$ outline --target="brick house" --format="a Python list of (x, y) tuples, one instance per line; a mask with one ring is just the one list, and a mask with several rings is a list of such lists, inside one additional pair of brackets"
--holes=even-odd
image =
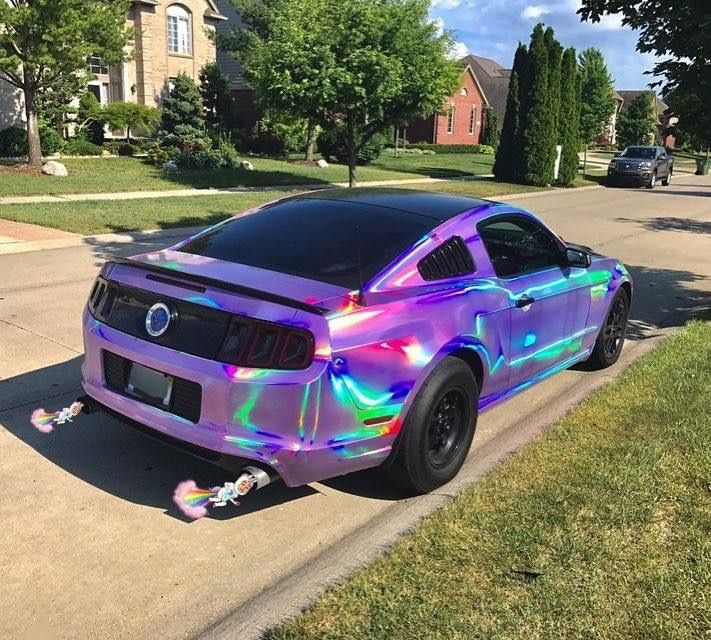
[(471, 65), (467, 65), (462, 74), (461, 86), (446, 102), (442, 111), (427, 118), (414, 121), (407, 126), (406, 137), (410, 143), (455, 144), (479, 144), (481, 136), (484, 110), (488, 105), (482, 89), (472, 69)]
[[(197, 80), (201, 69), (205, 64), (216, 59), (215, 33), (217, 25), (227, 20), (213, 0), (133, 0), (127, 16), (127, 26), (135, 29), (135, 40), (128, 60), (118, 65), (105, 65), (99, 57), (93, 57), (88, 60), (88, 69), (94, 76), (87, 87), (102, 104), (119, 101), (133, 102), (158, 107), (169, 90), (171, 79), (182, 72)], [(21, 93), (8, 83), (0, 80), (0, 128), (12, 125), (22, 126), (25, 120)]]

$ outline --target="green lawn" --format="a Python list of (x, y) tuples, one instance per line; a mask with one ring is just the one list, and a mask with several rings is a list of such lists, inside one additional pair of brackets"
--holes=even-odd
[[(0, 196), (20, 196), (77, 193), (165, 190), (189, 188), (296, 185), (341, 182), (347, 182), (347, 167), (335, 164), (325, 169), (292, 161), (263, 158), (249, 158), (256, 171), (233, 170), (179, 171), (169, 175), (138, 158), (109, 158), (105, 159), (63, 159), (70, 176), (61, 179), (44, 176), (28, 175), (0, 167)], [(409, 156), (395, 159), (384, 153), (382, 158), (372, 165), (358, 168), (358, 178), (361, 182), (422, 177), (443, 177), (491, 173), (493, 157), (474, 154), (443, 154), (436, 156)]]
[[(0, 218), (50, 227), (83, 234), (176, 227), (209, 225), (255, 205), (288, 195), (289, 189), (271, 190), (229, 194), (163, 198), (140, 200), (73, 202), (61, 203), (0, 205)], [(540, 189), (523, 185), (496, 182), (490, 178), (472, 181), (456, 181), (412, 186), (428, 190), (480, 197), (485, 197), (533, 191)]]
[(457, 639), (623, 638), (671, 640), (709, 637), (711, 630), (711, 323), (698, 321), (687, 326), (613, 382), (582, 403), (540, 439), (521, 450), (484, 480), (428, 519), (380, 559), (328, 593), (305, 613), (266, 635), (273, 640), (328, 640)]
[(279, 190), (208, 196), (176, 197), (141, 200), (128, 200), (118, 203), (114, 201), (96, 201), (54, 204), (10, 205), (0, 206), (0, 218), (14, 221), (32, 223), (82, 234), (91, 234), (193, 226), (208, 226), (256, 205), (287, 195), (289, 191)]

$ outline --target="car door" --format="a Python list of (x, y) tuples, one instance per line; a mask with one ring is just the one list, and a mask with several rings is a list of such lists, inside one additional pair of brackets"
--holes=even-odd
[(666, 152), (662, 147), (657, 150), (657, 159), (656, 164), (658, 168), (658, 178), (666, 178), (669, 173), (669, 161)]
[(479, 222), (478, 230), (501, 287), (506, 291), (510, 306), (510, 339), (509, 348), (510, 386), (517, 386), (565, 363), (580, 349), (580, 332), (584, 330), (589, 308), (589, 290), (579, 270), (572, 269), (565, 264), (564, 254), (565, 248), (559, 239), (534, 218), (520, 214), (502, 214)]

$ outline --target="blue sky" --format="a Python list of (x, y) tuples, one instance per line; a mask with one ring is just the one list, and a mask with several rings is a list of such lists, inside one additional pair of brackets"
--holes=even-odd
[(581, 0), (432, 0), (432, 15), (448, 30), (452, 31), (457, 43), (457, 53), (462, 55), (470, 53), (495, 59), (505, 67), (510, 67), (518, 41), (529, 43), (531, 31), (537, 22), (542, 22), (554, 28), (557, 38), (564, 47), (573, 46), (579, 51), (592, 46), (602, 49), (617, 90), (644, 89), (653, 78), (643, 73), (654, 65), (654, 56), (636, 52), (637, 34), (627, 27), (623, 27), (619, 16), (607, 16), (598, 24), (582, 23), (576, 13)]

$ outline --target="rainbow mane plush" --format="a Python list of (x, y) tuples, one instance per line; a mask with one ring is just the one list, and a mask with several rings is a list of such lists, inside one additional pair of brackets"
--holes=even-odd
[(216, 498), (221, 487), (216, 487), (212, 489), (203, 489), (197, 486), (193, 480), (187, 480), (180, 483), (176, 488), (174, 493), (173, 500), (180, 510), (188, 517), (194, 519), (198, 519), (204, 517), (208, 512), (207, 507), (213, 502), (210, 498)]
[(47, 434), (54, 430), (55, 425), (62, 425), (68, 422), (72, 422), (72, 419), (79, 415), (83, 407), (82, 403), (77, 401), (68, 407), (54, 412), (47, 412), (42, 408), (36, 409), (31, 415), (31, 422), (33, 426), (41, 432)]

